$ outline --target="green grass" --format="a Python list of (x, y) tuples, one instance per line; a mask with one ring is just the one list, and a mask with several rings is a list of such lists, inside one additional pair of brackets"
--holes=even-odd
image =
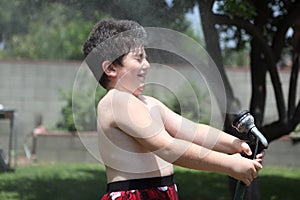
[[(45, 164), (34, 164), (27, 166), (20, 166), (15, 173), (0, 173), (0, 199), (3, 200), (85, 200), (99, 200), (105, 191), (106, 185), (105, 181), (106, 179), (104, 169), (101, 165), (91, 164), (54, 164), (49, 163)], [(228, 178), (224, 175), (214, 173), (193, 171), (180, 168), (175, 168), (175, 180), (179, 190), (180, 199), (185, 200), (230, 200), (228, 188)], [(260, 188), (263, 200), (280, 200), (282, 199), (289, 200), (295, 199), (300, 196), (300, 169), (276, 167), (266, 167), (261, 171), (259, 180), (260, 184)]]

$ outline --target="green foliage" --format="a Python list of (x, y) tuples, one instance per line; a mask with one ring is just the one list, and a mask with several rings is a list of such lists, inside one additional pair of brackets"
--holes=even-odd
[(177, 6), (169, 6), (165, 0), (158, 0), (154, 1), (148, 0), (134, 0), (136, 1), (128, 0), (110, 0), (110, 3), (103, 4), (103, 8), (108, 12), (108, 14), (116, 18), (136, 20), (137, 21), (144, 26), (149, 27), (159, 27), (170, 28), (179, 31), (184, 32), (190, 26), (189, 22), (185, 19), (185, 15), (187, 10)]
[(223, 60), (224, 66), (228, 66), (241, 67), (248, 66), (250, 65), (249, 50), (248, 48), (243, 49), (239, 50), (234, 50), (230, 48), (226, 48), (222, 53), (223, 53)]
[[(249, 45), (247, 46), (251, 37), (248, 36), (244, 29), (241, 29), (235, 26), (227, 25), (223, 25), (221, 22), (217, 27), (219, 34), (219, 39), (222, 45), (222, 52), (223, 62), (225, 66), (250, 66), (249, 59)], [(240, 20), (253, 20), (257, 13), (256, 9), (251, 1), (245, 0), (238, 0), (240, 1), (232, 0), (225, 1), (223, 0), (215, 0), (216, 9), (213, 11), (222, 15), (227, 16), (232, 19), (237, 18)]]
[(61, 93), (63, 97), (63, 99), (67, 102), (65, 106), (63, 107), (61, 112), (62, 116), (62, 117), (58, 123), (57, 126), (57, 128), (73, 132), (77, 130), (76, 129), (73, 117), (72, 104), (72, 93), (71, 92), (64, 94), (65, 93)]
[[(28, 3), (27, 1), (17, 0), (5, 1), (7, 0), (0, 0), (0, 6), (1, 10), (0, 15), (0, 42), (5, 41), (10, 38), (10, 36), (16, 33), (26, 33), (28, 30), (28, 26), (29, 17)], [(35, 13), (31, 13), (32, 17)]]
[(221, 12), (231, 17), (237, 16), (240, 17), (244, 17), (250, 19), (255, 16), (257, 15), (256, 11), (251, 2), (252, 1), (246, 0), (225, 0), (227, 1), (221, 0), (216, 0), (217, 5), (217, 11), (220, 12)]
[[(61, 92), (62, 98), (66, 101), (66, 105), (63, 107), (61, 112), (62, 116), (57, 124), (57, 128), (73, 132), (76, 131), (97, 131), (97, 126), (95, 112), (93, 112), (97, 110), (97, 105), (100, 100), (105, 94), (106, 90), (99, 86), (96, 89), (96, 91), (92, 89), (94, 87), (88, 87), (80, 93), (76, 93), (76, 98), (72, 98), (73, 96), (71, 91), (66, 93)], [(95, 107), (90, 109), (90, 104), (86, 103), (92, 98), (94, 98)], [(75, 125), (74, 115), (74, 111), (76, 112), (76, 116), (80, 116), (80, 119), (77, 119)]]
[[(105, 94), (106, 90), (99, 86), (94, 92), (93, 87), (86, 87), (76, 94), (76, 98), (72, 97), (72, 92), (65, 92), (61, 91), (62, 98), (66, 101), (66, 105), (62, 109), (61, 114), (62, 114), (61, 118), (57, 124), (57, 128), (60, 129), (73, 132), (76, 131), (95, 131), (97, 127), (96, 123), (95, 112), (97, 105), (100, 100)], [(197, 122), (204, 123), (208, 123), (210, 118), (209, 111), (207, 108), (208, 94), (202, 91), (194, 84), (188, 85), (186, 84), (179, 88), (178, 96), (171, 95), (162, 103), (166, 104), (171, 110), (187, 118)], [(86, 103), (92, 98), (94, 99), (95, 110), (91, 110), (90, 104)], [(155, 91), (147, 89), (145, 92), (146, 95), (155, 96)], [(80, 119), (74, 120), (74, 112), (76, 112), (76, 116), (80, 116)], [(178, 97), (181, 97), (180, 101), (179, 102)], [(95, 94), (95, 98), (93, 97)]]
[(11, 56), (16, 58), (51, 59), (82, 59), (82, 45), (93, 25), (91, 22), (83, 20), (81, 13), (77, 11), (58, 3), (53, 3), (48, 6), (43, 8), (40, 12), (38, 20), (30, 21), (28, 25), (29, 29), (28, 34), (17, 34), (12, 36), (9, 41), (8, 44), (11, 50)]
[(200, 89), (197, 85), (193, 83), (188, 82), (177, 88), (179, 90), (173, 93), (167, 90), (160, 91), (161, 88), (156, 88), (155, 85), (147, 85), (143, 93), (146, 95), (151, 96), (158, 99), (174, 112), (181, 115), (186, 118), (196, 122), (208, 124), (210, 117), (210, 104), (207, 92)]
[[(2, 9), (0, 13), (0, 44), (5, 48), (0, 50), (0, 58), (19, 58), (42, 59), (82, 59), (82, 45), (95, 22), (105, 17), (110, 17), (122, 19), (131, 19), (139, 22), (144, 26), (154, 26), (170, 28), (184, 32), (189, 28), (190, 24), (185, 18), (185, 11), (177, 8), (175, 13), (167, 4), (164, 0), (156, 1), (147, 1), (141, 0), (133, 1), (127, 0), (121, 1), (117, 0), (113, 0), (109, 2), (96, 0), (87, 1), (73, 0), (66, 0), (62, 1), (52, 0), (47, 1), (37, 0), (30, 0), (26, 1), (18, 0), (14, 0), (10, 1), (0, 0), (0, 5)], [(191, 30), (186, 33), (193, 36)]]
[(174, 96), (174, 95), (169, 98), (166, 103), (169, 107), (170, 109), (179, 114), (187, 118), (196, 122), (205, 123), (209, 123), (210, 116), (209, 114), (209, 110), (207, 110), (208, 93), (201, 91), (199, 87), (195, 86), (197, 85), (193, 83), (186, 83), (186, 84), (180, 87), (179, 90), (178, 97)]
[(300, 132), (300, 123), (299, 123), (294, 130), (294, 132)]

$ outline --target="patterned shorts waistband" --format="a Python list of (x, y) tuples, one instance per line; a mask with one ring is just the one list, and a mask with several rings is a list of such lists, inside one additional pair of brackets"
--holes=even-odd
[(134, 179), (122, 181), (112, 182), (107, 184), (107, 191), (108, 193), (113, 192), (120, 191), (135, 190), (139, 190), (143, 189), (159, 187), (168, 186), (174, 185), (173, 178), (173, 173), (172, 175), (161, 177), (146, 178), (140, 179)]

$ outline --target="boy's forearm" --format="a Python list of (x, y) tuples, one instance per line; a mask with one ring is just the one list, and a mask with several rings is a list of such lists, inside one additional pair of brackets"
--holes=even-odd
[(232, 154), (237, 153), (241, 153), (242, 149), (242, 143), (244, 143), (244, 141), (243, 141), (238, 138), (231, 135), (227, 133), (223, 132), (220, 136), (217, 142), (217, 144), (215, 150), (218, 151), (225, 153)]
[(233, 136), (215, 128), (211, 127), (207, 125), (199, 124), (197, 130), (197, 134), (196, 132), (197, 137), (195, 137), (194, 143), (213, 150), (229, 154), (240, 153), (242, 150), (241, 145), (243, 141)]
[(156, 152), (156, 154), (169, 162), (172, 162), (173, 164), (192, 169), (199, 170), (205, 170), (214, 172), (223, 173), (230, 175), (232, 174), (232, 169), (231, 164), (233, 162), (231, 156), (223, 153), (217, 152), (195, 144), (184, 141), (185, 140), (174, 139), (174, 141), (165, 148), (160, 150)]

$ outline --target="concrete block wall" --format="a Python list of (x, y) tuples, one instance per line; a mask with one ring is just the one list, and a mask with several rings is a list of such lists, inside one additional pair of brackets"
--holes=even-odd
[[(97, 137), (96, 135), (82, 136), (83, 138), (80, 139), (79, 137), (68, 134), (64, 134), (55, 134), (41, 135), (37, 137), (37, 142), (36, 157), (37, 161), (46, 162), (50, 162), (54, 161), (56, 162), (79, 163), (99, 163), (98, 150)], [(264, 166), (279, 166), (300, 167), (300, 159), (297, 157), (300, 153), (300, 143), (294, 143), (290, 140), (278, 140), (271, 143), (269, 147), (266, 151), (266, 154), (264, 160)], [(89, 152), (83, 144), (82, 139), (85, 140), (84, 144), (88, 146)]]
[[(239, 100), (243, 108), (248, 108), (250, 104), (251, 94), (251, 75), (248, 69), (242, 68), (232, 68), (226, 70), (228, 77), (235, 95)], [(272, 85), (271, 80), (268, 74), (266, 79), (267, 85), (266, 89), (267, 91), (267, 95), (265, 113), (265, 118), (263, 123), (268, 124), (268, 123), (276, 121), (278, 118), (276, 103), (276, 99), (274, 94), (274, 90)], [(290, 70), (285, 69), (279, 71), (279, 75), (286, 105), (287, 105), (289, 87), (290, 75)], [(298, 86), (297, 95), (297, 100), (296, 102), (300, 100), (300, 91)], [(300, 80), (297, 81), (300, 83)]]
[(300, 161), (299, 157), (300, 151), (300, 143), (295, 143), (289, 140), (279, 140), (272, 142), (266, 152), (266, 155), (264, 159), (264, 165), (275, 166), (285, 166), (296, 167), (300, 167)]
[[(84, 136), (78, 137), (68, 133), (59, 133), (53, 134), (49, 133), (51, 134), (40, 135), (36, 137), (36, 152), (35, 159), (38, 161), (47, 162), (51, 161), (60, 162), (83, 163), (87, 162), (90, 163), (94, 163), (98, 162), (96, 158), (89, 152), (83, 144), (81, 140), (82, 137), (85, 140), (93, 141), (97, 141), (97, 134), (91, 134)], [(90, 148), (98, 148), (97, 143), (92, 143), (96, 146)]]
[[(66, 103), (61, 97), (59, 90), (68, 91), (72, 89), (81, 62), (69, 62), (57, 61), (53, 62), (43, 61), (30, 61), (0, 60), (0, 103), (6, 107), (16, 109), (18, 114), (18, 137), (19, 153), (24, 154), (23, 145), (31, 140), (33, 127), (34, 129), (38, 116), (42, 116), (44, 125), (49, 128), (54, 128), (61, 115), (61, 109)], [(194, 80), (198, 80), (197, 84), (201, 85), (202, 89), (207, 90), (204, 79), (199, 78), (199, 74), (195, 73), (193, 68), (178, 66), (173, 69), (166, 67), (155, 65), (150, 70), (148, 80), (158, 84), (158, 86), (164, 91), (159, 94), (163, 96), (166, 91), (172, 92), (182, 86), (185, 79)], [(240, 100), (243, 109), (249, 107), (251, 92), (251, 82), (249, 70), (244, 69), (231, 69), (225, 70), (228, 76), (236, 97)], [(277, 113), (275, 99), (269, 77), (268, 79), (268, 92), (266, 112), (266, 122), (277, 120)], [(280, 72), (283, 90), (287, 97), (289, 78), (289, 71)], [(6, 140), (9, 130), (6, 122), (0, 122), (0, 142)], [(298, 92), (298, 100), (300, 95)]]
[[(42, 115), (43, 123), (49, 127), (54, 127), (60, 116), (61, 108), (65, 104), (58, 90), (67, 91), (71, 90), (80, 63), (74, 62), (60, 62), (32, 61), (14, 61), (0, 60), (0, 104), (3, 104), (7, 108), (12, 108), (17, 111), (18, 121), (18, 145), (21, 152), (22, 152), (23, 144), (31, 137), (32, 131), (35, 126), (38, 117)], [(0, 124), (0, 142), (2, 136), (10, 134), (8, 129), (7, 129), (5, 124)]]

